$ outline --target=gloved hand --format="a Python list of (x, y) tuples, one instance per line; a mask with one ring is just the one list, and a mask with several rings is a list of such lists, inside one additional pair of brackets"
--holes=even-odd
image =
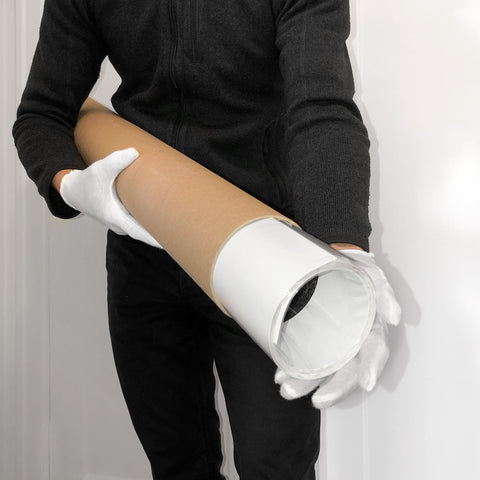
[(66, 203), (73, 208), (96, 219), (118, 234), (123, 235), (127, 234), (133, 238), (144, 242), (152, 246), (161, 248), (160, 244), (138, 223), (121, 202), (116, 191), (114, 181), (119, 173), (137, 159), (139, 153), (133, 148), (114, 152), (105, 158), (95, 162), (84, 170), (73, 170), (62, 178), (60, 189), (60, 194)]
[(275, 378), (275, 382), (280, 385), (280, 394), (287, 399), (299, 398), (315, 390), (312, 396), (312, 403), (317, 408), (327, 408), (342, 399), (359, 386), (368, 392), (372, 390), (381, 374), (389, 356), (388, 337), (388, 325), (399, 325), (401, 310), (390, 285), (383, 272), (375, 263), (374, 255), (360, 250), (347, 249), (340, 252), (357, 261), (370, 277), (375, 288), (376, 304), (376, 314), (371, 331), (361, 347), (359, 352), (350, 362), (328, 377), (318, 380), (304, 380), (293, 378), (278, 368)]

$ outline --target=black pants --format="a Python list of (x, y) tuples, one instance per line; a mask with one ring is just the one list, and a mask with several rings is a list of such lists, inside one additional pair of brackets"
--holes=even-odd
[(167, 253), (109, 231), (107, 253), (109, 321), (115, 361), (121, 385), (134, 426), (151, 464), (154, 480), (218, 480), (224, 477), (218, 472), (222, 459), (218, 419), (214, 401), (215, 384), (212, 369), (215, 362), (224, 393), (234, 441), (235, 464), (241, 480), (315, 480), (314, 466), (319, 450), (320, 413), (312, 407), (308, 398), (291, 401), (282, 399), (273, 380), (275, 365), (233, 320), (223, 314)]

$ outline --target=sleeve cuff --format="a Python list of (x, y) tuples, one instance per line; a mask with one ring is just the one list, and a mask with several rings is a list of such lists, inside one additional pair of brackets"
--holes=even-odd
[(78, 210), (74, 209), (67, 204), (63, 199), (59, 193), (51, 185), (45, 198), (48, 207), (51, 213), (55, 216), (60, 218), (67, 219), (72, 218), (79, 215), (80, 213)]

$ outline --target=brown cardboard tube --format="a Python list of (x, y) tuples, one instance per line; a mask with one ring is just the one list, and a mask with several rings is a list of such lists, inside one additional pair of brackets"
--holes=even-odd
[(87, 166), (115, 151), (133, 147), (139, 152), (139, 158), (117, 177), (116, 184), (119, 197), (129, 211), (213, 300), (224, 310), (212, 287), (212, 275), (216, 259), (224, 244), (237, 230), (253, 221), (264, 218), (275, 218), (294, 224), (292, 221), (150, 134), (124, 119), (89, 97), (82, 107), (74, 134), (77, 146)]

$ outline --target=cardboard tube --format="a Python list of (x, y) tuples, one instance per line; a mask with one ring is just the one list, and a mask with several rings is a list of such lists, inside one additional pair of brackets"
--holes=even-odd
[[(301, 231), (292, 221), (176, 150), (91, 99), (87, 99), (81, 110), (75, 132), (75, 141), (87, 166), (117, 150), (133, 147), (139, 151), (139, 157), (117, 177), (116, 186), (120, 199), (130, 212), (215, 302), (225, 313), (232, 316), (267, 354), (290, 375), (304, 379), (321, 378), (337, 370), (357, 354), (372, 325), (375, 313), (373, 286), (366, 274), (351, 261), (326, 245)], [(294, 301), (313, 280), (316, 285), (300, 306)]]
[(74, 133), (76, 145), (86, 164), (89, 165), (117, 150), (133, 147), (139, 152), (139, 158), (117, 177), (116, 184), (119, 197), (128, 210), (210, 297), (221, 309), (226, 311), (212, 288), (212, 275), (217, 257), (226, 241), (238, 230), (248, 223), (263, 218), (275, 218), (294, 224), (292, 221), (155, 137), (119, 116), (89, 97), (82, 106)]

